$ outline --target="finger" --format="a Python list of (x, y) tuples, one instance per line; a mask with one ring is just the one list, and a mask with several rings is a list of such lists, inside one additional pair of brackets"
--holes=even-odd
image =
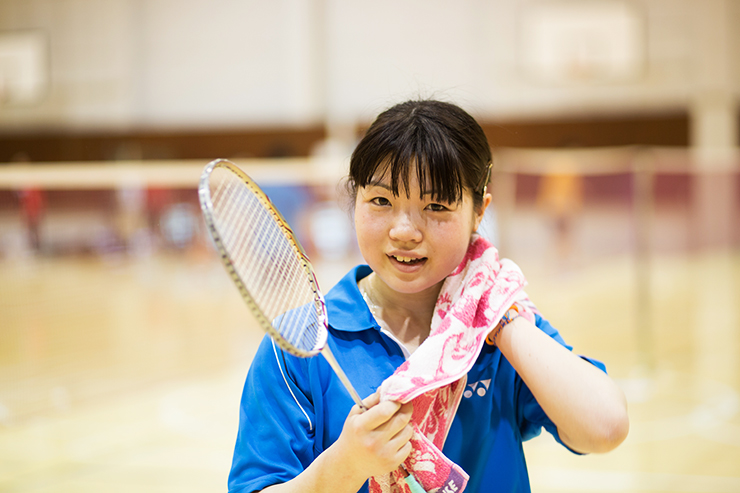
[(367, 429), (379, 429), (395, 416), (401, 405), (394, 401), (384, 401), (377, 404), (363, 413), (363, 415), (358, 417)]
[(362, 402), (366, 409), (370, 409), (376, 405), (380, 402), (380, 395), (379, 391), (376, 391), (376, 392), (372, 394), (365, 398)]
[(396, 413), (383, 424), (378, 427), (378, 431), (382, 431), (389, 437), (395, 436), (411, 422), (412, 416), (412, 407), (406, 404), (400, 407)]
[(393, 454), (393, 459), (399, 463), (406, 459), (413, 449), (413, 446), (411, 442), (414, 432), (412, 427), (409, 426), (404, 429), (388, 443), (389, 450), (396, 451)]
[(398, 430), (393, 436), (391, 440), (393, 441), (397, 441), (399, 444), (412, 439), (415, 432), (414, 427), (411, 423), (407, 423), (406, 425), (398, 429)]
[(410, 441), (407, 441), (399, 450), (397, 455), (396, 455), (399, 465), (408, 458), (412, 451), (413, 451), (413, 447)]
[(410, 417), (413, 413), (413, 401), (412, 401), (402, 405), (401, 410), (400, 408), (399, 413), (408, 414)]
[(352, 407), (348, 416), (351, 416), (361, 414), (373, 407), (379, 402), (380, 397), (378, 392), (376, 392), (365, 398), (362, 402), (364, 408), (362, 408), (356, 404)]

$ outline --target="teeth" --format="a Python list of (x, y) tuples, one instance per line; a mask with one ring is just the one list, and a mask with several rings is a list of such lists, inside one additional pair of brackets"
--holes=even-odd
[(416, 260), (409, 257), (405, 257), (398, 256), (394, 257), (399, 261), (405, 263), (409, 263), (414, 260)]

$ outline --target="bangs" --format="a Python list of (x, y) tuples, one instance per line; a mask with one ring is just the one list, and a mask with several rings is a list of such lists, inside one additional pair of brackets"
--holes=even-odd
[(355, 149), (350, 160), (349, 180), (348, 185), (356, 198), (357, 188), (367, 186), (380, 179), (387, 181), (394, 195), (410, 195), (410, 182), (416, 175), (422, 198), (428, 193), (436, 202), (459, 203), (468, 190), (472, 193), (474, 204), (481, 205), (492, 162), (491, 150), (482, 128), (468, 113), (453, 104), (431, 100), (402, 102), (381, 113), (371, 125)]
[(420, 186), (420, 199), (426, 194), (431, 194), (432, 200), (449, 203), (456, 203), (462, 199), (464, 187), (471, 185), (464, 183), (463, 158), (455, 147), (448, 142), (449, 136), (442, 129), (416, 126), (409, 126), (391, 138), (365, 139), (369, 146), (355, 155), (363, 158), (356, 160), (352, 177), (356, 186), (363, 187), (389, 175), (391, 191), (395, 195), (403, 193), (408, 197), (410, 193), (410, 174), (415, 172)]

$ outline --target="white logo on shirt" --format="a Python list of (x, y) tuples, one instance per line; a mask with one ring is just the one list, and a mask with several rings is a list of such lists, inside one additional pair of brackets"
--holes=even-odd
[(468, 388), (463, 392), (463, 397), (468, 398), (472, 397), (474, 393), (481, 397), (485, 396), (486, 393), (489, 388), (491, 383), (491, 378), (486, 380), (479, 381), (467, 385)]

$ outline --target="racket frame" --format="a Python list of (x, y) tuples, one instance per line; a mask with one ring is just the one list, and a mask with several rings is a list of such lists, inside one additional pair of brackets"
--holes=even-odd
[(300, 259), (300, 263), (304, 269), (312, 291), (314, 295), (314, 304), (319, 310), (319, 321), (326, 325), (326, 312), (324, 299), (319, 289), (317, 280), (310, 262), (303, 249), (282, 214), (276, 209), (267, 196), (255, 182), (244, 172), (232, 162), (224, 159), (218, 159), (209, 163), (202, 173), (198, 189), (204, 219), (222, 262), (245, 302), (261, 327), (285, 350), (298, 357), (311, 357), (319, 353), (321, 347), (325, 346), (327, 333), (323, 330), (323, 337), (318, 340), (314, 350), (306, 351), (295, 347), (286, 340), (272, 324), (273, 321), (267, 318), (256, 302), (240, 276), (227, 249), (224, 244), (213, 214), (213, 204), (210, 191), (210, 176), (215, 168), (226, 168), (240, 178), (256, 197), (278, 224), (293, 250)]
[[(231, 161), (224, 159), (216, 159), (207, 164), (201, 175), (198, 192), (204, 219), (221, 260), (233, 282), (237, 287), (242, 298), (260, 326), (276, 341), (281, 348), (293, 355), (304, 358), (322, 354), (340, 379), (354, 401), (362, 410), (366, 410), (359, 395), (329, 349), (328, 343), (328, 325), (325, 302), (311, 263), (300, 243), (285, 219), (257, 184), (243, 171)], [(241, 278), (223, 241), (212, 212), (214, 208), (210, 191), (210, 176), (217, 167), (226, 168), (241, 179), (270, 213), (281, 229), (284, 235), (300, 260), (314, 296), (314, 304), (318, 312), (318, 321), (325, 326), (322, 334), (314, 345), (314, 350), (307, 351), (297, 348), (285, 339), (264, 314)]]

